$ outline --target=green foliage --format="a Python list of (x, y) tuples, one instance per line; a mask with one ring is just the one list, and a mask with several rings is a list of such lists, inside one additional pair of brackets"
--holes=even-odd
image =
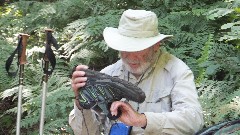
[[(5, 67), (5, 63), (7, 59), (13, 51), (16, 48), (12, 46), (7, 42), (1, 39), (0, 40), (0, 50), (1, 58), (2, 58), (0, 62), (0, 93), (4, 92), (4, 90), (5, 90), (11, 86), (12, 84), (11, 82), (17, 81), (16, 79), (8, 76)], [(11, 101), (11, 96), (10, 98), (7, 94), (6, 97), (7, 98), (0, 100), (0, 117), (5, 113), (5, 111), (15, 105)], [(0, 124), (0, 125), (4, 125), (8, 127), (12, 127), (11, 126), (14, 121), (14, 120), (11, 115), (7, 115), (4, 117), (0, 118)], [(0, 130), (1, 130), (0, 132), (5, 128), (1, 126)], [(3, 102), (7, 102), (6, 104)]]
[(213, 35), (210, 34), (208, 40), (203, 47), (201, 52), (201, 56), (197, 61), (197, 62), (199, 65), (199, 74), (197, 80), (196, 78), (196, 82), (197, 84), (201, 82), (206, 77), (205, 72), (205, 68), (201, 66), (201, 63), (203, 63), (208, 60), (209, 56), (209, 48), (214, 45), (213, 39)]
[[(103, 40), (102, 32), (105, 27), (109, 26), (116, 27), (118, 23), (118, 19), (123, 11), (119, 10), (121, 11), (109, 11), (106, 15), (90, 17), (82, 19), (77, 20), (71, 23), (66, 27), (65, 26), (64, 32), (72, 36), (68, 36), (69, 39), (70, 37), (70, 41), (63, 45), (60, 49), (64, 50), (63, 56), (59, 56), (69, 59), (70, 57), (71, 61), (71, 65), (79, 64), (79, 62), (82, 62), (82, 64), (92, 65), (92, 67), (102, 68), (107, 65), (106, 64), (106, 63), (111, 62), (111, 63), (116, 59), (117, 55), (116, 51), (110, 50), (109, 52), (109, 49), (102, 40)], [(92, 61), (91, 59), (95, 59), (97, 61)]]
[(225, 21), (226, 19), (228, 20), (227, 23), (224, 21), (220, 29), (222, 30), (221, 34), (223, 34), (223, 36), (221, 35), (220, 41), (235, 41), (240, 39), (240, 21), (239, 17), (240, 11), (239, 5), (240, 7), (240, 3), (238, 0), (234, 0), (227, 3), (229, 4), (225, 7), (221, 8), (217, 8), (209, 12), (208, 18), (214, 20), (218, 20), (218, 21), (222, 19), (223, 17)]
[(12, 80), (12, 78), (8, 77), (7, 73), (5, 69), (5, 64), (7, 59), (15, 48), (14, 48), (7, 43), (7, 42), (0, 40), (0, 52), (2, 59), (0, 62), (0, 73), (1, 71), (0, 78), (0, 92), (3, 92), (7, 87), (8, 89), (8, 86)]
[(203, 105), (205, 121), (206, 126), (207, 126), (218, 123), (224, 121), (229, 120), (240, 117), (240, 110), (239, 112), (240, 107), (239, 102), (240, 104), (240, 100), (238, 95), (240, 94), (240, 89), (236, 87), (235, 82), (231, 81), (218, 81), (206, 80), (204, 81), (203, 81), (200, 88), (198, 89), (201, 94), (200, 98)]
[[(67, 125), (68, 125), (67, 119), (69, 114), (65, 112), (71, 112), (73, 95), (71, 92), (70, 86), (67, 77), (64, 77), (56, 73), (52, 75), (47, 84), (47, 91), (48, 91), (46, 103), (45, 119), (46, 123), (45, 124), (45, 134), (59, 133), (63, 133), (66, 131), (62, 130), (70, 127), (66, 126)], [(38, 94), (38, 95), (30, 100), (29, 100), (23, 104), (23, 107), (27, 110), (31, 110), (33, 111), (29, 111), (27, 116), (21, 121), (22, 127), (28, 129), (39, 124), (40, 114), (41, 98), (41, 94)], [(42, 89), (38, 89), (34, 91), (39, 91), (41, 93)], [(30, 133), (28, 134), (33, 134), (32, 131), (27, 131)]]
[(195, 75), (195, 76), (199, 76), (199, 68), (197, 65), (197, 60), (201, 55), (201, 51), (195, 51), (197, 50), (201, 50), (201, 49), (207, 41), (208, 43), (208, 38), (209, 34), (214, 33), (214, 29), (215, 29), (212, 25), (203, 15), (195, 14), (191, 11), (184, 11), (180, 12), (173, 12), (165, 17), (159, 19), (160, 30), (164, 33), (168, 34), (172, 34), (175, 36), (167, 44), (168, 51), (170, 52), (184, 61), (188, 64), (193, 71)]
[(43, 74), (42, 65), (42, 59), (44, 50), (45, 38), (44, 28), (50, 28), (54, 29), (53, 36), (57, 39), (60, 49), (54, 52), (57, 58), (56, 68), (53, 73), (49, 78), (47, 86), (48, 86), (44, 133), (47, 134), (72, 134), (72, 131), (68, 124), (68, 115), (73, 107), (73, 103), (72, 99), (74, 95), (71, 89), (69, 76), (72, 68), (79, 63), (89, 65), (91, 69), (99, 70), (108, 65), (114, 62), (118, 59), (118, 53), (107, 47), (103, 39), (102, 32), (105, 27), (117, 27), (120, 16), (124, 10), (129, 8), (136, 9), (145, 9), (153, 11), (159, 16), (159, 29), (161, 33), (174, 35), (174, 37), (162, 44), (167, 50), (187, 63), (194, 73), (200, 98), (204, 112), (205, 126), (209, 126), (222, 121), (239, 118), (240, 114), (240, 101), (239, 97), (240, 85), (240, 70), (239, 14), (240, 12), (238, 0), (233, 0), (226, 2), (218, 0), (184, 0), (180, 1), (166, 0), (94, 0), (90, 1), (80, 0), (75, 0), (27, 1), (23, 0), (21, 1), (13, 1), (0, 7), (0, 49), (1, 58), (0, 65), (0, 96), (1, 100), (0, 115), (0, 125), (4, 125), (0, 130), (5, 134), (15, 134), (15, 122), (17, 107), (18, 76), (12, 78), (7, 76), (5, 69), (5, 62), (8, 57), (16, 47), (17, 37), (17, 33), (27, 33), (31, 35), (28, 41), (27, 52), (27, 64), (25, 64), (24, 76), (23, 103), (23, 115), (21, 123), (21, 129), (24, 134), (38, 134), (41, 105), (42, 81)]
[[(218, 36), (224, 34), (228, 34), (223, 37), (232, 37), (231, 32), (222, 31), (214, 35), (216, 37), (211, 37), (209, 41), (202, 50), (202, 56), (200, 57), (198, 62), (202, 72), (198, 79), (199, 79), (199, 87), (200, 99), (203, 105), (204, 112), (206, 125), (210, 125), (215, 124), (219, 122), (239, 118), (240, 114), (239, 109), (240, 105), (239, 98), (240, 90), (239, 92), (240, 84), (240, 79), (239, 75), (240, 71), (240, 59), (239, 55), (240, 51), (238, 47), (239, 45), (239, 34), (237, 38), (223, 38)], [(235, 16), (239, 13), (233, 11), (235, 1), (232, 1), (227, 7), (210, 11), (210, 16), (207, 18), (217, 19), (215, 18), (221, 19), (217, 22), (222, 22), (217, 26), (223, 29), (233, 28), (230, 30), (234, 29), (235, 22), (237, 25), (238, 20)], [(218, 42), (223, 40), (232, 42)], [(230, 22), (225, 22), (226, 18)], [(228, 23), (233, 21), (234, 23)]]

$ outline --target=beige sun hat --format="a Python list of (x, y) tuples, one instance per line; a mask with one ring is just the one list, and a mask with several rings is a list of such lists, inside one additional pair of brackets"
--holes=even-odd
[(106, 27), (103, 32), (104, 39), (107, 45), (112, 48), (119, 51), (134, 52), (143, 50), (152, 46), (158, 42), (166, 38), (174, 36), (172, 35), (168, 35), (160, 34), (158, 30), (158, 19), (155, 13), (150, 11), (142, 10), (135, 10), (129, 9), (125, 11), (124, 11), (121, 17), (118, 28)]

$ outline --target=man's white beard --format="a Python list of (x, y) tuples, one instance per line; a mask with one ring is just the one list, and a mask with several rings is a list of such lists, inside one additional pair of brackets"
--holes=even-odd
[[(123, 60), (123, 64), (127, 71), (128, 71), (133, 74), (140, 75), (141, 75), (150, 67), (151, 63), (152, 62), (146, 62), (139, 65), (141, 66), (136, 69), (133, 69), (129, 66), (125, 60)], [(135, 63), (130, 61), (129, 61), (129, 63)]]

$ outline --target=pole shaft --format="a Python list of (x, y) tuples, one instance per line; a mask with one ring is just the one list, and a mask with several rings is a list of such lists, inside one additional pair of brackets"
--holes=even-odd
[(47, 82), (43, 82), (43, 86), (42, 97), (42, 106), (40, 107), (42, 107), (41, 111), (40, 126), (40, 135), (43, 135), (44, 131), (44, 125), (45, 111), (46, 100), (47, 86)]
[(18, 103), (17, 118), (17, 125), (16, 129), (17, 127), (16, 131), (16, 135), (20, 135), (20, 127), (21, 115), (22, 111), (21, 107), (22, 101), (22, 93), (23, 85), (21, 85), (19, 86), (18, 97)]
[(22, 97), (23, 83), (23, 78), (24, 74), (23, 73), (24, 69), (24, 65), (20, 65), (19, 81), (18, 98), (18, 104), (17, 109), (18, 107), (17, 114), (17, 124), (16, 131), (16, 135), (20, 135), (20, 124), (21, 120), (22, 106), (21, 108), (22, 102)]
[[(39, 128), (40, 132), (40, 135), (43, 135), (44, 131), (44, 122), (45, 114), (46, 102), (47, 86), (48, 76), (47, 71), (44, 75), (43, 82), (42, 97), (41, 113), (40, 122), (40, 130)], [(47, 70), (48, 70), (49, 65), (49, 61), (45, 61), (44, 67), (46, 71)]]

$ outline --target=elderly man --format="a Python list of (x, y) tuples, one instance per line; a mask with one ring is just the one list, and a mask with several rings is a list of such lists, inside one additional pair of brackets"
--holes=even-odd
[[(120, 52), (121, 59), (115, 63), (103, 69), (102, 72), (112, 76), (120, 78), (136, 84), (146, 93), (146, 100), (141, 104), (129, 101), (128, 103), (120, 101), (113, 102), (110, 109), (112, 115), (117, 115), (119, 108), (122, 113), (118, 120), (128, 127), (128, 126), (132, 127), (129, 134), (134, 135), (159, 135), (163, 134), (184, 135), (190, 135), (195, 133), (202, 128), (204, 123), (203, 120), (202, 112), (195, 86), (193, 73), (187, 65), (179, 59), (172, 55), (160, 49), (162, 40), (173, 35), (168, 35), (160, 34), (158, 30), (158, 20), (156, 14), (150, 11), (140, 10), (133, 10), (129, 9), (124, 12), (121, 17), (118, 28), (113, 28), (109, 27), (105, 28), (103, 34), (106, 44), (110, 47)], [(99, 135), (101, 131), (101, 127), (104, 127), (106, 133), (108, 133), (112, 124), (117, 124), (106, 118), (102, 118), (91, 110), (79, 109), (75, 105), (69, 116), (69, 122), (73, 130), (76, 135)], [(78, 95), (78, 89), (84, 86), (87, 79), (88, 78), (84, 77), (85, 72), (78, 70), (89, 68), (84, 65), (78, 65), (72, 76), (72, 85), (75, 95)], [(110, 134), (121, 134), (123, 131), (113, 131), (117, 128), (111, 128)]]

